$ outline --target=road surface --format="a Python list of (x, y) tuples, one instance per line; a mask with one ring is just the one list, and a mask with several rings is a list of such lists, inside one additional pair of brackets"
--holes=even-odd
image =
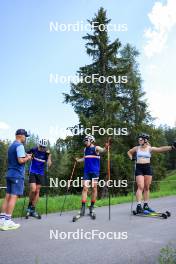
[[(14, 219), (21, 224), (21, 229), (10, 231), (0, 231), (0, 264), (80, 264), (94, 263), (99, 264), (142, 264), (152, 264), (156, 263), (159, 255), (160, 249), (170, 244), (176, 248), (176, 196), (171, 196), (152, 200), (151, 204), (153, 208), (164, 211), (167, 210), (171, 211), (172, 216), (166, 220), (132, 216), (129, 215), (130, 203), (126, 204), (116, 205), (111, 207), (111, 221), (108, 220), (108, 207), (96, 208), (97, 219), (93, 220), (86, 216), (75, 223), (72, 223), (72, 218), (75, 213), (74, 211), (65, 213), (60, 217), (59, 213), (43, 216), (42, 220), (30, 218), (29, 220), (22, 219)], [(107, 239), (108, 232), (114, 232), (113, 234), (115, 239)], [(93, 231), (94, 238), (89, 238)], [(82, 233), (82, 238), (77, 239)], [(74, 237), (71, 232), (75, 232)], [(86, 233), (87, 237), (83, 237)]]

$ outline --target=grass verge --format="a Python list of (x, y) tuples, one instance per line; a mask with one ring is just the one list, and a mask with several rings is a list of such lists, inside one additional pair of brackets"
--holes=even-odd
[[(159, 190), (155, 192), (151, 193), (150, 197), (153, 198), (166, 197), (164, 196), (176, 195), (176, 171), (171, 171), (168, 175), (159, 185)], [(53, 197), (48, 197), (48, 213), (60, 212), (62, 205), (64, 201), (64, 196), (55, 196)], [(79, 210), (80, 206), (80, 195), (67, 195), (67, 198), (65, 204), (64, 211)], [(132, 195), (130, 194), (127, 196), (123, 196), (111, 197), (111, 204), (113, 205), (131, 202), (131, 199)], [(21, 215), (24, 202), (24, 198), (20, 198), (22, 199), (19, 199), (16, 205), (13, 216), (16, 217), (20, 217)], [(46, 205), (46, 201), (45, 197), (41, 197), (37, 206), (37, 210), (42, 214), (46, 213), (45, 212)], [(97, 200), (96, 205), (96, 207), (106, 206), (110, 203), (109, 202), (108, 198), (103, 198), (105, 199)], [(25, 206), (26, 208), (28, 201), (26, 197)], [(0, 206), (2, 202), (2, 199), (0, 199)]]

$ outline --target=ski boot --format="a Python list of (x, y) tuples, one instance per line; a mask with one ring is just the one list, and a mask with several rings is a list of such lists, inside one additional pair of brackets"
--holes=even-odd
[(37, 212), (35, 211), (35, 207), (32, 206), (30, 209), (30, 216), (38, 219), (41, 219), (41, 215)]
[(138, 204), (135, 211), (134, 209), (133, 211), (133, 215), (146, 215), (150, 214), (150, 212), (146, 210), (143, 210), (142, 206), (140, 205), (142, 204)]
[(34, 210), (32, 210), (30, 216), (38, 219), (41, 219), (41, 215), (37, 212)]
[(79, 219), (85, 215), (85, 205), (82, 205), (82, 206), (79, 213), (75, 216), (74, 216), (72, 221), (75, 222)]
[(141, 205), (142, 204), (138, 204), (136, 208), (136, 213), (138, 214), (142, 214), (143, 213), (143, 209)]
[(95, 213), (94, 206), (91, 205), (89, 208), (89, 213), (90, 217), (94, 220), (96, 219), (96, 214)]
[(27, 208), (26, 210), (26, 214), (25, 219), (28, 219), (31, 214), (31, 208)]
[(80, 216), (84, 216), (85, 214), (85, 206), (82, 206), (80, 212)]
[(148, 211), (150, 213), (154, 213), (156, 211), (152, 209), (151, 209), (148, 204), (149, 203), (144, 203), (143, 210), (144, 211)]

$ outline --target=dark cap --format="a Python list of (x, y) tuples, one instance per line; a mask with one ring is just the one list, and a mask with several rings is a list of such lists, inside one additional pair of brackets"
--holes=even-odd
[(28, 135), (27, 131), (24, 129), (19, 129), (16, 131), (16, 135), (26, 135), (24, 136), (29, 137), (31, 135)]

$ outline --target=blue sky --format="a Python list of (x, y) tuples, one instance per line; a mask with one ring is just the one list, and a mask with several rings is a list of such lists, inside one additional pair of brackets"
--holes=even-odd
[(172, 110), (172, 102), (175, 103), (173, 99), (176, 94), (175, 89), (176, 81), (172, 78), (176, 64), (174, 59), (174, 55), (176, 40), (176, 15), (174, 11), (174, 0), (157, 1), (151, 0), (118, 0), (102, 1), (96, 0), (60, 1), (56, 0), (50, 1), (37, 1), (33, 0), (29, 1), (1, 1), (0, 6), (0, 33), (1, 37), (0, 62), (1, 76), (0, 80), (1, 94), (0, 123), (0, 139), (8, 138), (12, 139), (17, 128), (25, 128), (42, 137), (47, 137), (53, 142), (57, 137), (62, 135), (58, 128), (64, 128), (72, 126), (78, 123), (78, 119), (71, 106), (63, 103), (63, 92), (69, 92), (70, 88), (68, 84), (57, 84), (49, 83), (49, 73), (57, 73), (61, 75), (74, 75), (79, 68), (89, 62), (89, 59), (85, 52), (84, 46), (85, 42), (81, 39), (87, 32), (50, 32), (48, 24), (52, 21), (56, 21), (67, 24), (81, 21), (85, 24), (87, 19), (91, 19), (102, 5), (107, 11), (108, 17), (112, 19), (111, 23), (116, 24), (128, 24), (128, 32), (110, 32), (110, 39), (119, 38), (123, 45), (128, 42), (137, 47), (141, 55), (139, 59), (142, 76), (144, 82), (143, 87), (146, 92), (146, 96), (152, 115), (158, 117), (156, 124), (164, 123), (173, 126), (176, 119)]

